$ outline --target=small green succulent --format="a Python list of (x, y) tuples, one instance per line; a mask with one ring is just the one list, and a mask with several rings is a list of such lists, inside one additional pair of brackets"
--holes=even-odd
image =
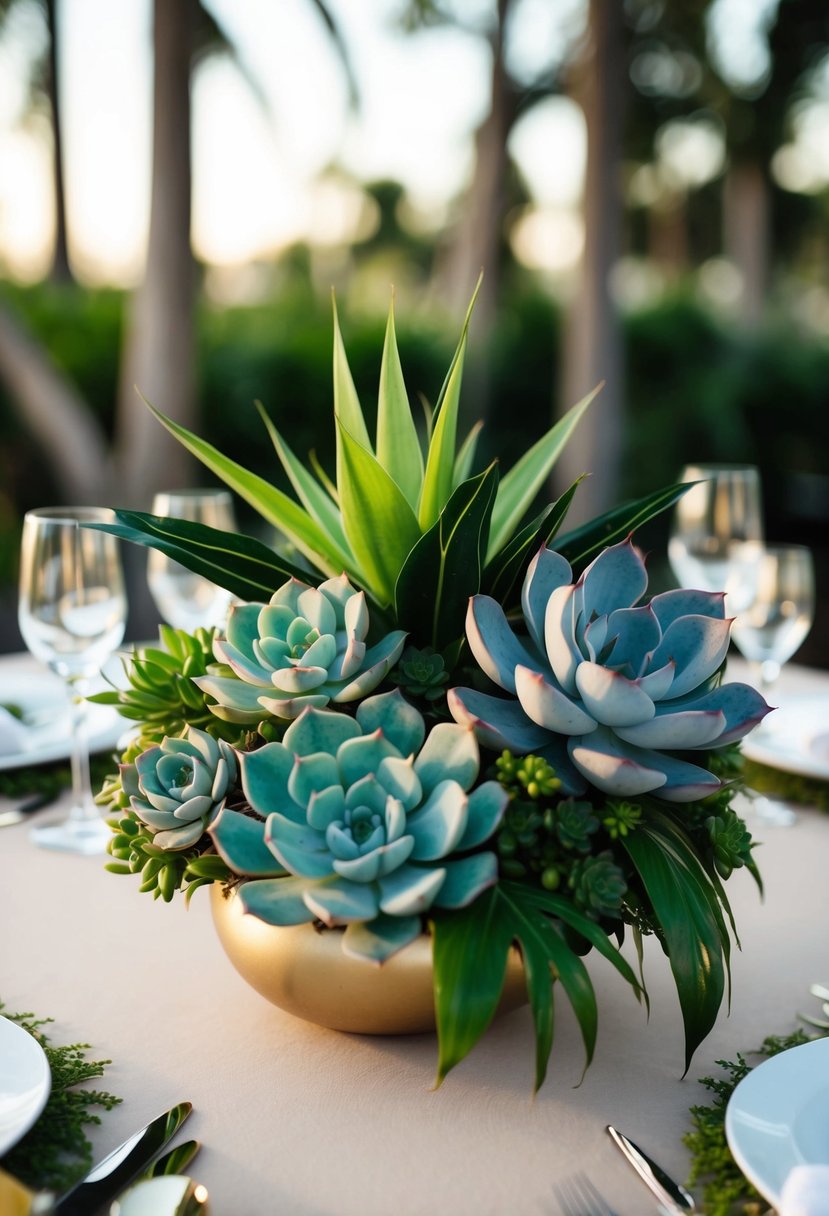
[(640, 805), (624, 801), (609, 799), (605, 805), (602, 820), (602, 825), (609, 836), (614, 841), (627, 836), (638, 826), (642, 817), (642, 809)]
[(215, 740), (207, 733), (191, 727), (182, 738), (165, 737), (161, 744), (150, 748), (136, 756), (134, 762), (120, 765), (121, 786), (129, 800), (130, 808), (142, 823), (153, 831), (153, 846), (166, 852), (184, 849), (196, 843), (221, 810), (237, 779), (238, 767), (235, 752), (226, 742)]
[(476, 850), (493, 834), (509, 797), (494, 780), (471, 788), (478, 774), (479, 754), (473, 732), (450, 723), (437, 724), (427, 736), (423, 717), (396, 691), (362, 700), (354, 717), (309, 707), (287, 730), (281, 743), (273, 743), (241, 756), (242, 785), (250, 807), (266, 819), (265, 826), (226, 808), (209, 830), (220, 856), (235, 873), (253, 878), (238, 888), (244, 909), (270, 924), (287, 925), (320, 920), (329, 926), (347, 925), (342, 946), (347, 953), (380, 962), (405, 946), (422, 932), (421, 915), (431, 908), (464, 908), (498, 879), (495, 854)]
[(429, 702), (436, 701), (445, 695), (445, 686), (450, 678), (442, 656), (429, 647), (422, 649), (407, 647), (402, 654), (398, 667), (393, 675), (394, 682), (400, 687), (403, 692), (413, 697), (422, 698)]
[(705, 825), (709, 834), (714, 855), (714, 864), (722, 879), (728, 879), (734, 869), (752, 865), (752, 837), (742, 819), (729, 807), (708, 818)]
[(614, 860), (611, 852), (606, 851), (597, 855), (585, 857), (574, 862), (570, 870), (568, 886), (572, 893), (575, 904), (590, 918), (596, 920), (618, 917), (627, 886), (623, 872)]
[(141, 736), (145, 747), (167, 736), (180, 735), (187, 726), (194, 726), (218, 738), (235, 743), (240, 742), (243, 734), (238, 725), (222, 721), (211, 713), (207, 706), (207, 697), (194, 682), (194, 678), (205, 675), (213, 657), (214, 631), (198, 628), (191, 634), (163, 625), (159, 627), (161, 647), (139, 647), (122, 661), (128, 686), (92, 695), (89, 699), (95, 703), (112, 705), (122, 717), (141, 723)]

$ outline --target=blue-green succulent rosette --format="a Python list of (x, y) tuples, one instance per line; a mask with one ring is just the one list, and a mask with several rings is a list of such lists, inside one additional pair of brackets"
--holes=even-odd
[(240, 755), (242, 785), (247, 803), (265, 822), (226, 807), (208, 829), (216, 849), (233, 873), (247, 879), (237, 890), (245, 911), (272, 925), (290, 926), (318, 920), (330, 927), (345, 926), (343, 949), (349, 954), (379, 963), (410, 943), (423, 931), (422, 915), (432, 909), (462, 909), (498, 880), (496, 854), (481, 848), (498, 827), (509, 797), (495, 780), (472, 787), (479, 775), (479, 750), (473, 731), (453, 723), (439, 723), (427, 734), (423, 717), (397, 690), (362, 700), (353, 716), (309, 706), (286, 730), (283, 740)]
[(723, 747), (744, 737), (770, 710), (761, 694), (746, 684), (720, 682), (732, 623), (724, 617), (724, 595), (695, 590), (671, 590), (642, 603), (649, 579), (640, 552), (629, 539), (603, 550), (574, 583), (570, 564), (559, 554), (545, 547), (532, 560), (523, 585), (521, 603), (526, 633), (515, 634), (500, 604), (484, 594), (470, 599), (465, 634), (477, 663), (508, 699), (464, 687), (450, 690), (447, 701), (455, 720), (472, 728), (486, 747), (538, 754), (550, 761), (569, 793), (582, 794), (589, 785), (606, 794), (627, 797), (650, 794), (669, 802), (692, 802), (719, 791), (723, 782), (707, 768), (693, 761), (694, 754)]
[(214, 656), (231, 674), (208, 674), (193, 681), (213, 700), (209, 707), (218, 718), (242, 724), (256, 724), (265, 718), (294, 719), (307, 708), (358, 701), (378, 686), (401, 655), (407, 634), (399, 629), (389, 632), (373, 646), (366, 645), (370, 622), (365, 593), (354, 588), (344, 574), (314, 587), (292, 577), (273, 594), (268, 604), (246, 603), (230, 609), (225, 635), (214, 642)]

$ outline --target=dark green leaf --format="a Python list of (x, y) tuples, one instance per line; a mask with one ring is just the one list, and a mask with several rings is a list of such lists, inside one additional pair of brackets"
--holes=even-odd
[(114, 512), (118, 523), (85, 525), (161, 551), (195, 573), (201, 575), (246, 601), (268, 600), (275, 590), (292, 576), (307, 581), (308, 574), (276, 554), (259, 541), (249, 537), (216, 529), (191, 521), (156, 516), (140, 512), (120, 510)]
[(435, 649), (441, 650), (462, 636), (468, 600), (480, 590), (482, 566), (487, 544), (489, 523), (498, 482), (497, 466), (493, 463), (485, 472), (467, 481), (455, 490), (436, 523), (416, 544), (407, 557), (394, 586), (397, 622), (419, 639), (428, 640)]
[(556, 548), (570, 563), (577, 572), (602, 549), (623, 539), (638, 527), (674, 505), (693, 483), (678, 483), (613, 509), (558, 538)]
[(516, 583), (522, 579), (535, 552), (555, 537), (570, 505), (581, 477), (553, 503), (549, 505), (532, 521), (513, 537), (497, 556), (486, 567), (482, 580), (481, 590), (505, 606), (509, 605)]
[(712, 1029), (722, 1002), (727, 964), (724, 954), (729, 944), (721, 912), (714, 913), (716, 894), (689, 841), (677, 826), (662, 813), (650, 811), (635, 832), (620, 840), (639, 874), (658, 921), (676, 985), (684, 1022), (686, 1049), (685, 1062), (686, 1072), (696, 1048)]

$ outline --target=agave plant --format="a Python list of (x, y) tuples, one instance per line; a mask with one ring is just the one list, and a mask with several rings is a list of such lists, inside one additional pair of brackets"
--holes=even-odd
[(227, 624), (227, 636), (214, 641), (214, 656), (231, 669), (233, 676), (207, 674), (194, 679), (199, 688), (218, 702), (209, 708), (220, 718), (237, 723), (258, 723), (264, 713), (287, 719), (295, 718), (306, 708), (355, 701), (375, 689), (402, 653), (407, 634), (395, 630), (367, 649), (365, 641), (370, 623), (364, 592), (355, 590), (344, 575), (313, 587), (293, 578), (276, 591), (268, 604), (244, 604), (231, 609)]
[(238, 892), (246, 911), (273, 925), (293, 925), (318, 919), (330, 926), (345, 925), (344, 951), (379, 963), (412, 941), (422, 930), (421, 915), (429, 909), (465, 908), (498, 879), (495, 853), (477, 851), (497, 827), (509, 798), (504, 788), (489, 780), (469, 792), (479, 773), (479, 751), (473, 732), (452, 723), (438, 724), (426, 737), (423, 717), (396, 690), (363, 700), (354, 717), (309, 707), (288, 728), (282, 741), (241, 756), (242, 785), (250, 806), (266, 819), (263, 825), (227, 807), (209, 829), (218, 852), (231, 870), (258, 880), (243, 883)]
[[(302, 566), (251, 538), (224, 533), (189, 521), (165, 519), (136, 512), (116, 511), (117, 523), (101, 526), (127, 539), (159, 549), (248, 602), (266, 601), (288, 576), (308, 579), (308, 565), (326, 579), (346, 572), (353, 584), (364, 590), (391, 625), (407, 630), (413, 645), (444, 651), (462, 637), (464, 609), (470, 596), (482, 591), (507, 601), (535, 550), (557, 534), (576, 486), (528, 522), (527, 514), (563, 447), (595, 393), (578, 403), (538, 440), (501, 479), (495, 461), (482, 473), (473, 474), (479, 423), (458, 443), (458, 411), (471, 307), (423, 441), (414, 420), (397, 347), (393, 308), (389, 312), (380, 372), (376, 433), (369, 433), (348, 364), (335, 307), (333, 377), (336, 471), (335, 483), (316, 465), (305, 467), (261, 407), (260, 411), (295, 498), (242, 467), (159, 411), (154, 414), (199, 460), (258, 511), (289, 543)], [(674, 503), (687, 486), (673, 486), (611, 512), (561, 539), (558, 546), (574, 561), (584, 561), (601, 547)]]
[(730, 621), (725, 619), (722, 594), (673, 589), (640, 604), (647, 587), (647, 575), (641, 555), (629, 540), (604, 550), (574, 584), (569, 563), (559, 554), (543, 548), (532, 561), (523, 586), (522, 606), (528, 637), (515, 636), (499, 604), (487, 596), (476, 596), (469, 605), (466, 630), (470, 648), (483, 671), (515, 700), (508, 701), (464, 687), (449, 691), (450, 709), (457, 722), (473, 726), (480, 740), (490, 746), (544, 754), (573, 793), (583, 789), (585, 780), (604, 792), (625, 797), (653, 792), (666, 801), (689, 802), (719, 790), (722, 781), (712, 772), (676, 754), (716, 749), (743, 737), (770, 709), (761, 695), (745, 684), (718, 684), (729, 641)]
[(121, 784), (132, 809), (141, 821), (154, 830), (154, 846), (163, 850), (182, 850), (198, 841), (210, 823), (218, 816), (237, 777), (236, 753), (225, 741), (216, 739), (192, 726), (183, 738), (165, 738), (162, 743), (139, 754), (133, 763), (120, 766)]

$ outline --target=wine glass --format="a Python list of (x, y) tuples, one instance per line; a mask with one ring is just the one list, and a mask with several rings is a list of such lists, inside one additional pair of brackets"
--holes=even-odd
[(19, 624), (24, 641), (33, 655), (65, 680), (72, 707), (72, 746), (71, 755), (73, 803), (67, 820), (37, 827), (31, 830), (31, 838), (41, 846), (88, 854), (103, 852), (111, 834), (93, 804), (82, 687), (121, 643), (125, 629), (126, 597), (117, 539), (113, 535), (81, 525), (114, 521), (110, 510), (86, 507), (33, 509), (25, 514), (22, 533), (19, 608)]
[[(745, 658), (758, 666), (759, 684), (765, 692), (778, 677), (782, 666), (798, 650), (813, 624), (815, 608), (815, 581), (812, 554), (808, 548), (798, 545), (759, 546), (749, 580), (742, 579), (743, 585), (750, 581), (752, 594), (749, 603), (739, 611), (732, 627), (732, 639)], [(739, 573), (736, 569), (732, 577), (739, 578)]]
[[(220, 627), (224, 625), (232, 598), (229, 592), (190, 570), (158, 550), (151, 549), (148, 558), (148, 586), (161, 617), (174, 628), (192, 632), (199, 627)], [(236, 527), (230, 492), (219, 489), (196, 489), (158, 493), (153, 498), (152, 514), (196, 522), (226, 531), (234, 531)]]
[(729, 611), (736, 613), (749, 602), (752, 594), (751, 574), (763, 539), (762, 503), (759, 470), (751, 465), (722, 466), (701, 464), (685, 466), (679, 480), (696, 482), (676, 504), (668, 550), (669, 563), (681, 587), (723, 592), (729, 587)]

